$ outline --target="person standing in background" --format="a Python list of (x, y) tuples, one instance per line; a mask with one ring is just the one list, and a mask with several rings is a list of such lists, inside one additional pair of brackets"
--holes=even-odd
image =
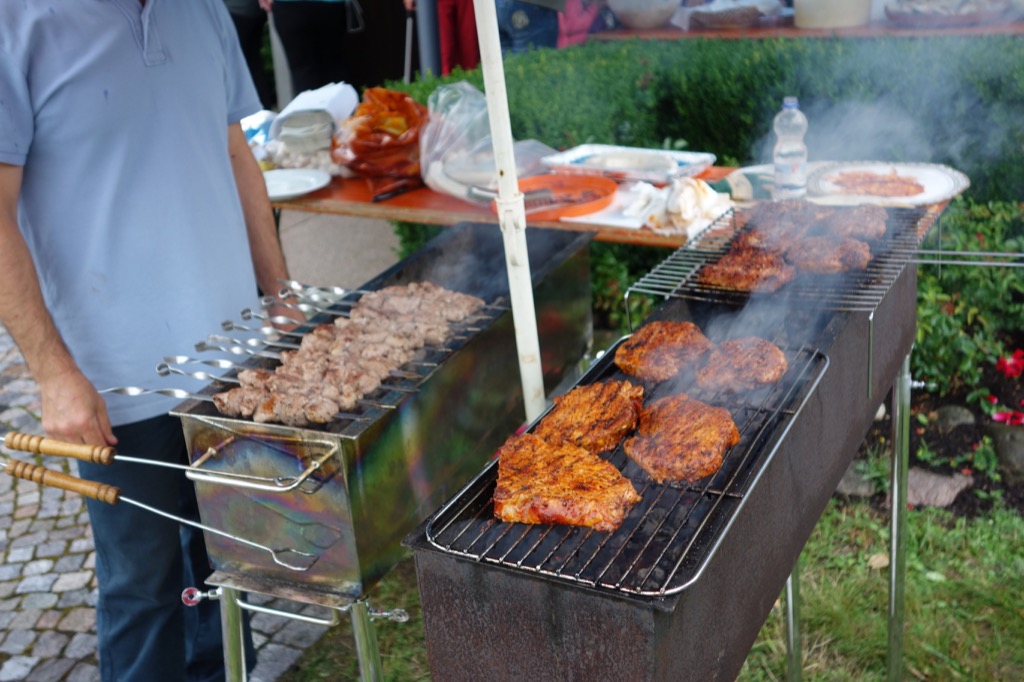
[(500, 41), (502, 53), (521, 53), (533, 48), (544, 47), (556, 48), (559, 37), (559, 13), (565, 11), (566, 0), (495, 0)]
[[(147, 385), (161, 356), (189, 349), (225, 319), (259, 303), (258, 288), (274, 293), (288, 276), (264, 180), (238, 121), (261, 107), (223, 0), (113, 0), (106, 2), (51, 0), (45, 2), (0, 2), (0, 274), (0, 320), (18, 346), (40, 391), (42, 428), (49, 437), (76, 444), (117, 447), (124, 454), (182, 467), (190, 463), (180, 420), (168, 413), (181, 401), (155, 394), (134, 397), (98, 392), (97, 388)], [(100, 673), (104, 682), (221, 682), (225, 676), (219, 605), (210, 599), (191, 609), (180, 602), (184, 587), (203, 587), (212, 570), (201, 531), (132, 505), (111, 506), (87, 499), (95, 549), (98, 595), (96, 619)], [(124, 496), (179, 518), (198, 519), (195, 489), (181, 469), (119, 461), (107, 466), (79, 462), (81, 477), (119, 488)], [(160, 386), (195, 390), (186, 377), (163, 379)], [(288, 314), (289, 309), (276, 305), (272, 315)]]
[(234, 24), (250, 75), (256, 88), (263, 109), (273, 109), (276, 102), (276, 98), (268, 72), (264, 64), (262, 53), (268, 22), (266, 13), (260, 5), (259, 0), (224, 0)]
[(357, 0), (259, 0), (261, 7), (272, 14), (274, 27), (281, 41), (288, 63), (294, 94), (316, 89), (331, 83), (350, 82), (344, 49), (345, 37), (348, 32), (362, 30), (361, 9)]
[[(466, 70), (474, 69), (480, 63), (480, 54), (473, 0), (436, 0), (438, 31), (440, 47), (441, 71), (442, 75), (448, 75), (456, 66)], [(417, 0), (403, 0), (406, 11), (415, 11)], [(428, 3), (434, 0), (421, 0)]]

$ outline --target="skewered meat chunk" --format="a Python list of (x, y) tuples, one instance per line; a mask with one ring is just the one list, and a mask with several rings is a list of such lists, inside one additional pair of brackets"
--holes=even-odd
[(870, 247), (867, 243), (856, 239), (824, 237), (807, 237), (791, 247), (785, 253), (785, 259), (799, 270), (819, 274), (834, 274), (865, 269), (869, 264), (871, 257)]
[(504, 522), (545, 523), (590, 527), (600, 531), (615, 531), (621, 524), (631, 507), (642, 499), (627, 478), (611, 463), (588, 451), (570, 444), (551, 444), (532, 434), (527, 433), (509, 438), (499, 451), (498, 476), (493, 499), (495, 516)]
[(884, 207), (871, 204), (862, 204), (857, 206), (836, 208), (835, 212), (822, 220), (810, 230), (809, 234), (826, 236), (850, 238), (871, 241), (882, 239), (886, 235), (888, 214)]
[(686, 365), (694, 363), (712, 348), (712, 344), (693, 322), (653, 321), (642, 326), (616, 349), (614, 363), (626, 373), (644, 380), (659, 382), (675, 377)]
[(765, 339), (757, 337), (745, 337), (724, 342), (711, 351), (704, 366), (699, 369), (696, 376), (697, 385), (705, 389), (715, 391), (737, 392), (776, 382), (784, 375), (788, 365), (784, 354), (776, 345)]
[(214, 404), (221, 413), (231, 417), (237, 417), (250, 418), (258, 406), (266, 397), (267, 391), (253, 387), (240, 386), (224, 392), (217, 393), (212, 396)]
[(531, 433), (552, 444), (568, 443), (586, 449), (594, 454), (614, 449), (624, 437), (635, 428), (643, 398), (643, 387), (634, 385), (627, 381), (605, 381), (576, 387), (567, 393), (554, 399), (554, 407), (541, 419)]
[(794, 279), (796, 275), (795, 269), (776, 253), (754, 248), (740, 247), (728, 251), (717, 262), (703, 266), (698, 275), (698, 282), (707, 286), (736, 291), (756, 292), (773, 292)]
[(728, 410), (708, 405), (681, 394), (664, 397), (654, 401), (641, 412), (637, 434), (624, 442), (625, 452), (659, 484), (667, 480), (693, 482), (717, 472), (722, 464), (725, 451), (740, 441), (739, 431)]

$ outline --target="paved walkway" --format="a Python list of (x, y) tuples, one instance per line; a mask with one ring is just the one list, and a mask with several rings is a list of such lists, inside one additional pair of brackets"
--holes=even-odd
[[(15, 479), (0, 472), (0, 682), (23, 680), (34, 682), (87, 682), (99, 679), (96, 654), (94, 550), (84, 502), (79, 495)], [(306, 284), (355, 287), (395, 261), (396, 238), (384, 222), (285, 212), (281, 227), (282, 241), (293, 277)], [(291, 666), (325, 631), (325, 627), (258, 613), (251, 618), (257, 650), (257, 666), (249, 678), (251, 682), (272, 682)], [(5, 329), (0, 325), (0, 436), (12, 430), (41, 435), (38, 391), (21, 356)], [(37, 463), (77, 476), (76, 460), (43, 456)], [(249, 601), (286, 611), (301, 608), (297, 603), (249, 595)], [(32, 456), (0, 449), (0, 456), (24, 459)], [(326, 609), (310, 606), (302, 611), (325, 618)]]

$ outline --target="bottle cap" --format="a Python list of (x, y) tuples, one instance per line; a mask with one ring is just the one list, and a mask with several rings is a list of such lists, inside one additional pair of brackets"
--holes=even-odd
[(798, 98), (794, 96), (785, 96), (783, 102), (783, 108), (798, 108)]

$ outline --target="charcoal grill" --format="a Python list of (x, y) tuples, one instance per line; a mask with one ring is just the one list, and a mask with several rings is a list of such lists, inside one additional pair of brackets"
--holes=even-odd
[[(776, 295), (742, 295), (699, 287), (693, 279), (700, 266), (722, 254), (731, 235), (746, 224), (746, 214), (728, 214), (694, 244), (678, 250), (629, 291), (662, 297), (651, 319), (693, 320), (714, 340), (754, 334), (773, 339), (785, 351), (791, 367), (777, 389), (729, 405), (742, 435), (720, 472), (699, 486), (653, 486), (618, 449), (611, 458), (644, 496), (612, 535), (581, 529), (501, 523), (493, 519), (490, 498), (497, 474), (492, 463), (405, 540), (415, 555), (432, 676), (440, 680), (596, 679), (627, 680), (734, 679), (817, 521), (870, 426), (882, 395), (891, 387), (908, 384), (906, 361), (915, 338), (916, 270), (908, 256), (940, 212), (936, 209), (891, 211), (888, 240), (877, 249), (869, 272), (850, 279), (803, 277)], [(606, 355), (580, 381), (591, 381), (617, 374)]]
[[(200, 512), (204, 526), (227, 529), (263, 547), (291, 547), (311, 558), (283, 565), (266, 552), (210, 532), (205, 538), (215, 570), (208, 582), (223, 591), (227, 623), (237, 622), (237, 593), (252, 592), (352, 612), (361, 657), (377, 655), (367, 628), (356, 619), (357, 611), (366, 616), (365, 595), (404, 555), (400, 540), (481, 468), (509, 433), (522, 423), (524, 408), (517, 367), (507, 359), (516, 355), (513, 324), (504, 272), (502, 235), (490, 225), (463, 224), (444, 231), (415, 254), (393, 266), (309, 321), (313, 324), (333, 319), (333, 312), (346, 310), (362, 292), (423, 280), (483, 298), (488, 306), (459, 330), (442, 348), (428, 349), (367, 398), (371, 403), (321, 426), (296, 428), (222, 416), (208, 400), (188, 400), (171, 413), (181, 418), (190, 453)], [(538, 231), (530, 235), (529, 251), (546, 389), (552, 390), (589, 350), (592, 331), (588, 247), (591, 235), (556, 231)], [(274, 361), (259, 353), (247, 355), (243, 367), (273, 367)], [(225, 629), (230, 656), (241, 652), (236, 626)], [(211, 396), (225, 387), (213, 383), (198, 393)]]

